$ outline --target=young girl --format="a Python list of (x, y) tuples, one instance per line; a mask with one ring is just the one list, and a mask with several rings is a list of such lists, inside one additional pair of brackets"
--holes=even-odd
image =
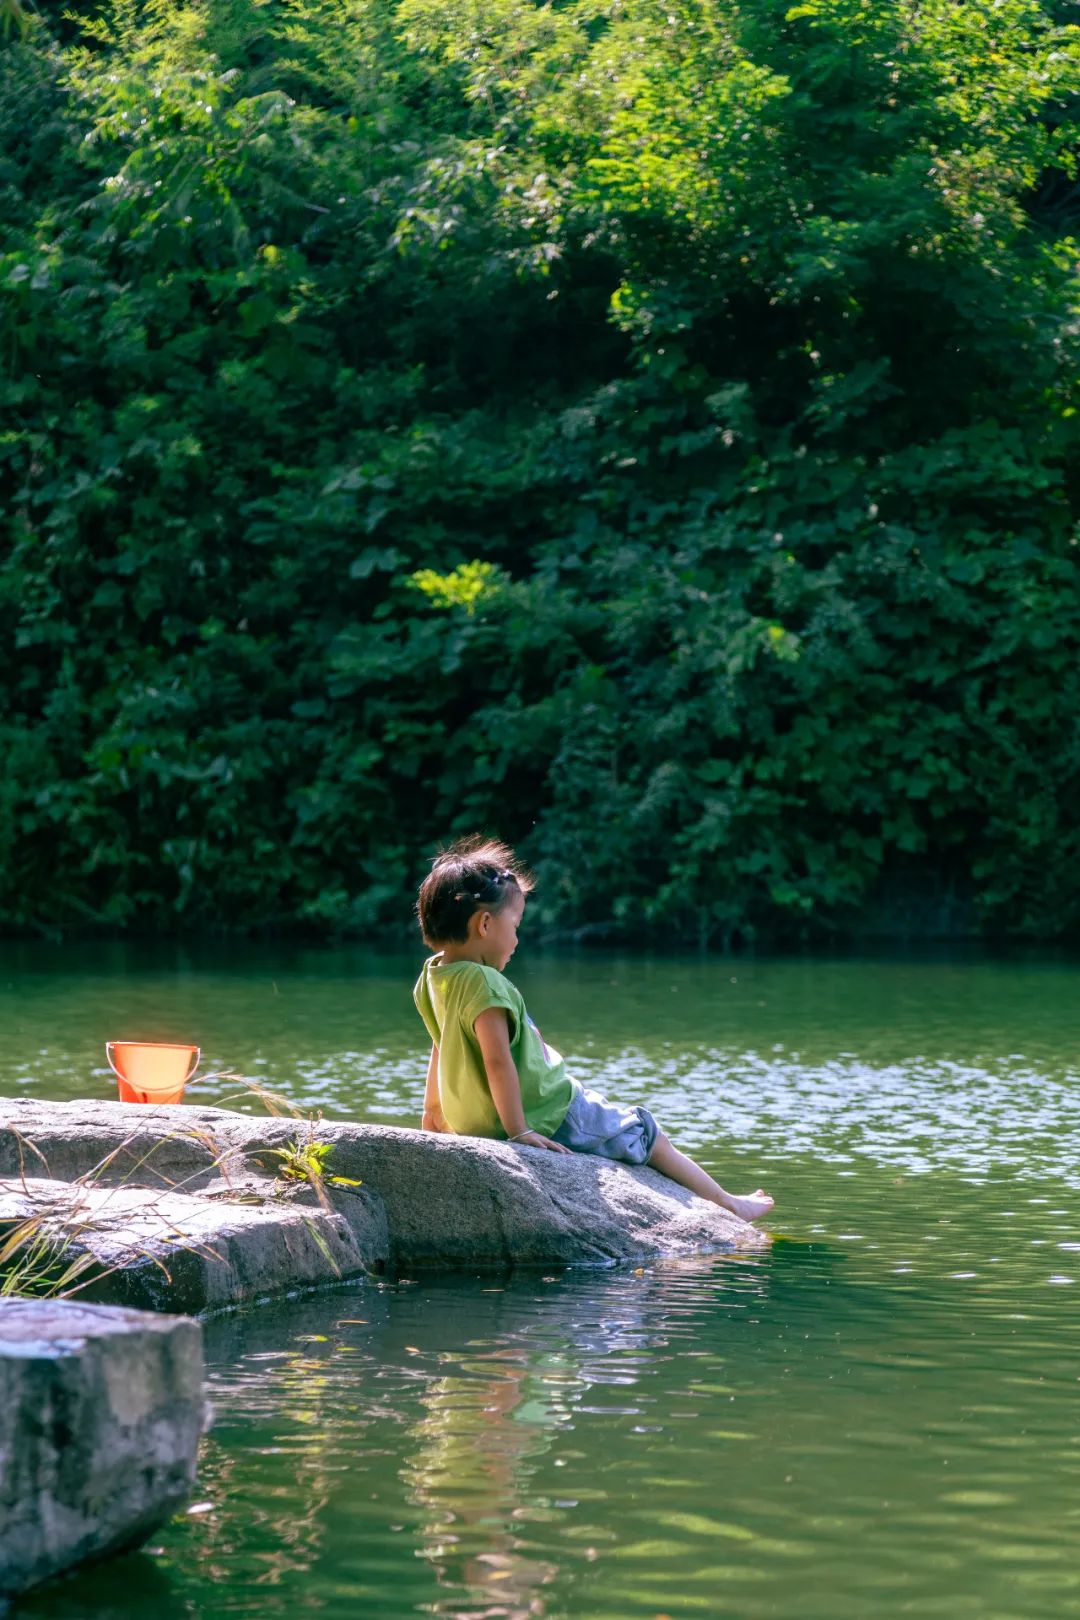
[(438, 856), (420, 889), (417, 908), (423, 940), (436, 953), (426, 963), (414, 989), (414, 1000), (433, 1043), (428, 1068), (422, 1125), (425, 1130), (508, 1140), (555, 1153), (579, 1152), (652, 1168), (749, 1222), (772, 1209), (774, 1200), (760, 1189), (745, 1197), (729, 1194), (692, 1160), (674, 1148), (645, 1107), (621, 1108), (569, 1078), (560, 1054), (546, 1045), (527, 1013), (520, 993), (502, 973), (514, 951), (531, 880), (506, 845), (474, 838), (460, 841)]

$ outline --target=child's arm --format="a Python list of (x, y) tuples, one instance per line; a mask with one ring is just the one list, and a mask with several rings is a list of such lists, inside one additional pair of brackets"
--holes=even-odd
[(422, 1130), (445, 1133), (449, 1130), (442, 1112), (438, 1087), (438, 1068), (439, 1054), (438, 1047), (433, 1044), (429, 1061), (426, 1080), (422, 1122)]
[(488, 1008), (477, 1017), (474, 1028), (483, 1058), (490, 1092), (507, 1137), (531, 1146), (545, 1148), (558, 1153), (566, 1153), (570, 1150), (528, 1127), (523, 1108), (519, 1075), (510, 1050), (507, 1015), (503, 1008)]

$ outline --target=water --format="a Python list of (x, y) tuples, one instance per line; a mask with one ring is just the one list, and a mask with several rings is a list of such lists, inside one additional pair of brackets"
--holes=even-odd
[[(318, 1620), (444, 1615), (466, 1620), (655, 1620), (661, 1616), (834, 1620), (911, 1616), (1022, 1620), (1080, 1615), (1080, 1133), (1077, 1117), (1080, 967), (1061, 961), (724, 961), (532, 957), (524, 950), (514, 972), (536, 1017), (586, 1081), (652, 1106), (667, 1129), (737, 1191), (762, 1183), (778, 1197), (769, 1252), (596, 1273), (417, 1279), (359, 1286), (218, 1318), (205, 1326), (215, 1424), (204, 1445), (197, 1499), (142, 1554), (84, 1573), (26, 1599), (19, 1612), (37, 1620), (313, 1616)], [(407, 992), (417, 958), (375, 960), (359, 952), (244, 952), (233, 961), (10, 949), (0, 960), (4, 1031), (0, 1094), (109, 1095), (100, 1049), (106, 1036), (201, 1040), (213, 1065), (244, 1070), (326, 1116), (412, 1123), (422, 1099), (424, 1051)], [(200, 1093), (209, 1102), (236, 1093), (221, 1081)]]

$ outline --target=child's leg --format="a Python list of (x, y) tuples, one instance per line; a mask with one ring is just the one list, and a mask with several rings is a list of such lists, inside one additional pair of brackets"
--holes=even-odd
[(751, 1221), (767, 1213), (774, 1205), (774, 1200), (760, 1189), (751, 1195), (739, 1196), (729, 1194), (689, 1157), (674, 1148), (664, 1133), (659, 1132), (648, 1165), (704, 1199), (716, 1203), (746, 1221)]

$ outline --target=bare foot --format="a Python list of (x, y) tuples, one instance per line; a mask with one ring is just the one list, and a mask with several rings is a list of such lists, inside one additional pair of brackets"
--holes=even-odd
[(759, 1188), (753, 1194), (741, 1196), (728, 1194), (725, 1207), (745, 1221), (751, 1222), (768, 1213), (774, 1206), (774, 1199)]

